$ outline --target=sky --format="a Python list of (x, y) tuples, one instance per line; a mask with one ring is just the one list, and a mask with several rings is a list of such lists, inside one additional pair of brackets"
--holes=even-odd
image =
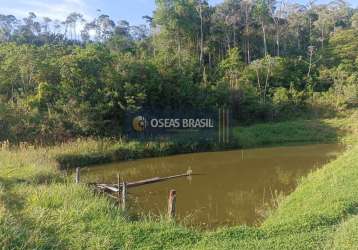
[[(108, 14), (114, 21), (123, 20), (127, 20), (133, 25), (137, 25), (145, 23), (141, 16), (149, 15), (150, 17), (155, 7), (155, 0), (0, 0), (0, 14), (12, 14), (20, 18), (27, 16), (28, 11), (35, 12), (40, 17), (48, 16), (52, 19), (64, 20), (67, 15), (72, 12), (78, 12), (84, 15), (85, 19), (91, 20), (100, 13), (103, 14)], [(352, 7), (358, 7), (358, 0), (348, 0)], [(224, 0), (210, 0), (208, 1), (212, 6), (223, 1)], [(297, 2), (304, 4), (309, 0), (290, 0)], [(318, 0), (317, 3), (327, 3), (332, 0)]]

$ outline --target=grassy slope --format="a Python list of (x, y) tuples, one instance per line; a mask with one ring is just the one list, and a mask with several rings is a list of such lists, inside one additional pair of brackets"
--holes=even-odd
[[(70, 154), (77, 150), (83, 153), (103, 151), (112, 146), (90, 142), (86, 146), (74, 145), (52, 149), (24, 150), (17, 152), (4, 150), (0, 151), (0, 246), (5, 249), (20, 248), (35, 248), (39, 249), (60, 248), (82, 249), (87, 248), (98, 249), (137, 248), (156, 249), (160, 248), (203, 249), (311, 249), (321, 248), (353, 249), (358, 247), (354, 238), (358, 233), (358, 221), (356, 216), (358, 199), (358, 146), (352, 146), (346, 153), (324, 168), (313, 173), (302, 181), (297, 190), (286, 198), (274, 214), (259, 228), (238, 227), (223, 229), (213, 232), (197, 232), (164, 221), (131, 221), (118, 210), (116, 206), (105, 197), (94, 194), (85, 185), (74, 185), (70, 179), (61, 175), (56, 168), (56, 163), (52, 159), (60, 152), (67, 150)], [(287, 141), (287, 135), (296, 136), (300, 126), (313, 126), (301, 137), (309, 134), (316, 136), (312, 130), (318, 126), (316, 122), (301, 122), (301, 125), (293, 123), (283, 123), (272, 126), (259, 125), (255, 128), (241, 129), (242, 138), (246, 138), (247, 146), (255, 146), (251, 136), (256, 135), (256, 145), (264, 145), (270, 143), (293, 142), (292, 138)], [(356, 145), (357, 116), (350, 119), (321, 120), (318, 127), (322, 133), (318, 141), (338, 137), (330, 132), (338, 127), (350, 128), (351, 134), (348, 144)], [(282, 137), (280, 131), (288, 134)], [(264, 135), (258, 131), (266, 131)], [(275, 135), (276, 140), (271, 139)]]
[(335, 128), (338, 124), (339, 119), (333, 119), (331, 120), (308, 120), (286, 121), (288, 122), (258, 124), (251, 127), (240, 127), (235, 129), (235, 139), (239, 142), (240, 146), (245, 148), (269, 145), (295, 144), (325, 142), (332, 142), (337, 140), (339, 136)]
[(129, 142), (121, 142), (105, 140), (90, 140), (74, 142), (54, 149), (52, 153), (59, 163), (61, 168), (68, 168), (108, 162), (142, 158), (177, 154), (184, 153), (206, 151), (214, 151), (233, 148), (250, 148), (250, 147), (297, 144), (340, 141), (341, 132), (336, 130), (349, 124), (343, 119), (332, 119), (330, 120), (301, 120), (273, 123), (258, 124), (250, 127), (239, 127), (234, 129), (232, 138), (230, 144), (223, 146), (214, 141), (192, 141), (191, 138), (183, 138), (179, 141), (162, 141), (148, 142), (146, 143), (133, 141)]

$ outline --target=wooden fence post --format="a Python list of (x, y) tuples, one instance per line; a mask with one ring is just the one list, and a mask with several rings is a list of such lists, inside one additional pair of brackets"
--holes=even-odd
[(170, 190), (169, 194), (168, 203), (168, 218), (172, 220), (173, 219), (175, 218), (176, 210), (176, 190)]
[(120, 204), (121, 199), (120, 192), (120, 175), (121, 174), (117, 173), (117, 182), (118, 190), (117, 194), (118, 198), (118, 203)]
[(76, 169), (76, 173), (75, 180), (76, 184), (79, 184), (80, 182), (80, 169), (78, 166)]
[(127, 192), (127, 184), (128, 183), (124, 182), (122, 184), (122, 211), (125, 211), (126, 210), (126, 206)]

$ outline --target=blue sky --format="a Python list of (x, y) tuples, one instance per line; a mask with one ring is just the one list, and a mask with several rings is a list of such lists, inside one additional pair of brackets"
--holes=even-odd
[[(40, 17), (47, 16), (53, 19), (63, 20), (70, 12), (78, 12), (84, 14), (85, 18), (89, 20), (97, 15), (97, 9), (100, 9), (102, 13), (110, 15), (113, 20), (117, 21), (123, 19), (127, 20), (132, 24), (143, 24), (142, 16), (147, 15), (151, 15), (155, 7), (155, 0), (0, 0), (0, 14), (13, 14), (18, 17), (22, 17), (26, 16), (28, 12), (33, 11)], [(353, 7), (358, 7), (358, 0), (348, 0)], [(224, 0), (209, 0), (209, 4), (216, 4), (221, 2)], [(317, 3), (326, 3), (331, 0), (318, 0)], [(307, 0), (297, 0), (297, 2), (303, 3), (307, 2)]]

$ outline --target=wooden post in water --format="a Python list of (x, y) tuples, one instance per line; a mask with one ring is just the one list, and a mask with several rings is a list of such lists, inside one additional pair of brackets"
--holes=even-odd
[(176, 190), (170, 190), (169, 194), (168, 203), (168, 217), (171, 221), (172, 220), (175, 218), (176, 212)]
[(225, 110), (223, 107), (221, 116), (222, 126), (222, 143), (225, 144), (225, 138), (226, 140), (225, 132), (226, 134), (225, 130), (226, 128), (226, 124), (225, 120), (226, 122), (225, 115)]
[(122, 184), (122, 211), (125, 211), (126, 210), (126, 206), (127, 192), (127, 183), (124, 181)]
[(221, 142), (221, 108), (219, 108), (218, 113), (218, 139), (220, 145)]
[(76, 184), (79, 184), (80, 182), (80, 168), (78, 167), (77, 166), (76, 171), (75, 180)]
[(118, 190), (117, 194), (118, 198), (118, 203), (120, 204), (121, 199), (120, 192), (120, 175), (121, 174), (117, 173), (117, 180)]
[(230, 128), (229, 130), (230, 124), (229, 125), (230, 121), (230, 118), (229, 109), (227, 109), (226, 112), (226, 133), (227, 131), (226, 138), (226, 143), (229, 143), (230, 133)]

